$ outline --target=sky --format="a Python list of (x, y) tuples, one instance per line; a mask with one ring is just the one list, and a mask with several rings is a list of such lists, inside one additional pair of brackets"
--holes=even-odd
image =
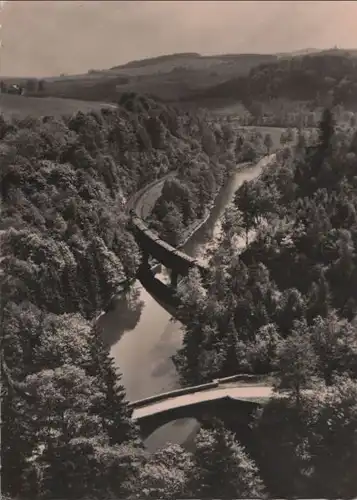
[(0, 37), (2, 44), (0, 55), (0, 76), (51, 76), (63, 73), (74, 74), (85, 73), (89, 69), (104, 69), (136, 59), (180, 52), (197, 52), (203, 54), (238, 53), (266, 53), (285, 52), (308, 48), (330, 48), (336, 45), (341, 48), (357, 48), (357, 1), (351, 1), (248, 1), (197, 1), (193, 0), (177, 1), (138, 1), (73, 1), (34, 1), (7, 1), (0, 11)]

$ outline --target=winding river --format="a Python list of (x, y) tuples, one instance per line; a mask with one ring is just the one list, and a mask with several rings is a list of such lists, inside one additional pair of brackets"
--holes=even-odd
[[(179, 387), (178, 375), (170, 357), (180, 348), (182, 341), (181, 323), (172, 321), (169, 313), (160, 306), (137, 280), (127, 295), (117, 299), (114, 309), (101, 317), (99, 321), (104, 333), (104, 338), (111, 346), (111, 353), (122, 375), (122, 381), (129, 400), (133, 401)], [(263, 158), (257, 165), (233, 174), (219, 194), (207, 222), (196, 232), (182, 249), (191, 256), (204, 260), (207, 249), (213, 246), (220, 231), (220, 217), (233, 198), (235, 192), (245, 180), (251, 180), (259, 175), (267, 159)], [(147, 449), (153, 451), (168, 442), (186, 444), (197, 431), (198, 423), (193, 419), (183, 419), (168, 424), (155, 431), (146, 441)], [(157, 277), (166, 281), (168, 273), (163, 270)]]

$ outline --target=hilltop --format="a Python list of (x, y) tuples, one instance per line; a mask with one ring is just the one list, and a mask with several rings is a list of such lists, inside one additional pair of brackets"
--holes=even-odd
[[(194, 53), (185, 53), (161, 56), (132, 62), (105, 70), (89, 69), (88, 73), (80, 75), (64, 75), (45, 79), (44, 89), (39, 93), (35, 90), (31, 90), (30, 95), (52, 96), (57, 97), (95, 101), (116, 102), (121, 94), (128, 92), (144, 93), (166, 101), (172, 102), (190, 98), (194, 94), (211, 86), (217, 85), (234, 77), (248, 75), (251, 69), (261, 64), (276, 61), (278, 56), (259, 54), (229, 54), (214, 56), (204, 56)], [(29, 79), (25, 78), (9, 78), (2, 78), (6, 82), (26, 86)]]
[[(353, 109), (357, 107), (357, 50), (344, 50), (335, 48), (326, 50), (310, 48), (291, 53), (269, 54), (227, 54), (206, 56), (195, 53), (170, 54), (133, 61), (104, 70), (89, 69), (85, 75), (63, 75), (39, 80), (23, 78), (2, 78), (5, 84), (16, 84), (25, 88), (27, 97), (47, 97), (74, 100), (69, 107), (74, 110), (81, 109), (80, 101), (88, 101), (84, 106), (87, 110), (90, 106), (103, 107), (104, 103), (117, 103), (122, 95), (128, 93), (144, 94), (164, 102), (190, 107), (222, 108), (228, 105), (241, 103), (250, 110), (252, 102), (268, 103), (273, 99), (284, 99), (290, 102), (304, 102), (315, 108), (325, 104), (327, 99)], [(59, 100), (49, 106), (60, 109), (62, 105)], [(68, 113), (68, 106), (63, 102), (63, 113)], [(34, 105), (41, 107), (37, 102), (33, 101)], [(88, 102), (97, 102), (92, 106)], [(47, 114), (53, 111), (43, 111)], [(49, 100), (44, 107), (48, 107)]]
[(210, 88), (193, 98), (197, 101), (206, 101), (220, 99), (234, 101), (240, 101), (247, 105), (253, 101), (265, 102), (277, 98), (295, 101), (311, 101), (316, 107), (327, 103), (336, 104), (341, 104), (351, 109), (357, 109), (357, 64), (356, 51), (344, 51), (336, 49), (329, 51), (325, 51), (315, 54), (291, 57), (283, 57), (276, 61), (253, 68), (248, 75), (233, 78)]

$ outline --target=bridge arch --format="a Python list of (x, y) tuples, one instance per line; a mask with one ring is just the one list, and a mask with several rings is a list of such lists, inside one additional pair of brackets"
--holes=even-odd
[(194, 440), (201, 427), (201, 422), (199, 422), (194, 418), (184, 418), (170, 421), (162, 426), (157, 428), (143, 440), (147, 448), (153, 452), (163, 447), (168, 443), (178, 444), (182, 446), (191, 448)]
[(158, 429), (169, 423), (183, 419), (194, 419), (200, 424), (206, 424), (216, 418), (224, 421), (229, 428), (247, 428), (252, 418), (253, 413), (260, 406), (257, 402), (238, 399), (227, 396), (223, 396), (222, 398), (211, 400), (210, 399), (197, 402), (150, 413), (143, 414), (138, 411), (133, 413), (133, 418), (139, 426), (142, 438), (145, 440)]

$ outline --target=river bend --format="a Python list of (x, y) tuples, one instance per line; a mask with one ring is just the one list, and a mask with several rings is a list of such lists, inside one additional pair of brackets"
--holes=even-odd
[[(117, 299), (115, 308), (101, 317), (99, 323), (103, 330), (105, 339), (111, 346), (111, 354), (122, 375), (122, 381), (129, 400), (133, 401), (175, 389), (179, 387), (178, 375), (170, 357), (181, 347), (182, 341), (181, 323), (170, 321), (170, 314), (155, 301), (155, 300), (137, 280), (127, 295)], [(203, 261), (207, 249), (213, 247), (220, 232), (220, 217), (233, 198), (235, 192), (245, 180), (252, 180), (260, 174), (263, 166), (267, 161), (266, 157), (256, 165), (232, 175), (217, 197), (215, 204), (207, 221), (192, 237), (182, 249), (187, 254)], [(185, 419), (168, 424), (157, 430), (147, 439), (146, 444), (149, 450), (153, 451), (167, 442), (183, 444), (198, 430), (198, 423), (192, 419)], [(157, 277), (167, 282), (167, 274), (164, 269)]]

